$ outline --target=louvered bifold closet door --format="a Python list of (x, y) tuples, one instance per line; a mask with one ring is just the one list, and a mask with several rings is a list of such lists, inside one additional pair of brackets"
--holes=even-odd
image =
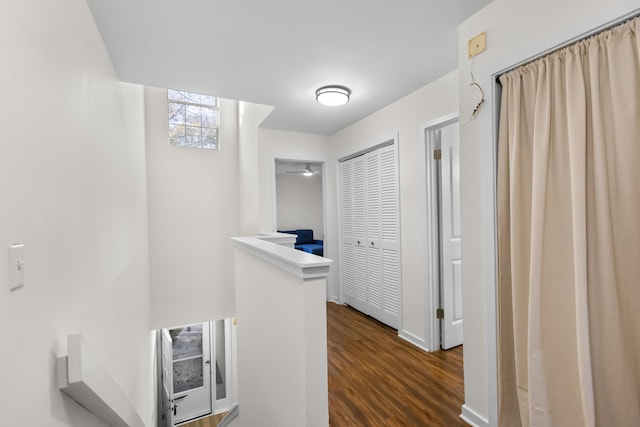
[(353, 162), (340, 162), (341, 196), (342, 239), (342, 274), (344, 298), (346, 303), (352, 305), (355, 300), (355, 266), (353, 211)]
[(395, 147), (390, 145), (342, 162), (340, 167), (341, 173), (342, 259), (342, 275), (344, 298), (346, 303), (396, 329), (400, 327), (400, 272), (398, 206), (398, 185)]
[(366, 190), (365, 161), (363, 155), (352, 160), (353, 164), (353, 199), (354, 203), (353, 208), (354, 234), (354, 269), (355, 297), (354, 307), (361, 311), (368, 312), (368, 291), (366, 241), (367, 230), (366, 217)]
[(341, 181), (343, 245), (343, 269), (344, 297), (346, 303), (361, 311), (368, 313), (369, 307), (368, 298), (366, 240), (366, 196), (365, 189), (366, 181), (364, 156), (360, 156), (341, 163)]
[(380, 160), (380, 177), (381, 235), (379, 244), (382, 254), (382, 281), (383, 303), (381, 316), (379, 320), (397, 329), (400, 327), (401, 299), (400, 255), (399, 204), (399, 196), (396, 151), (394, 145), (378, 149)]
[(374, 317), (378, 318), (382, 315), (383, 299), (382, 253), (380, 243), (382, 229), (381, 206), (380, 157), (378, 150), (365, 155), (366, 173), (366, 185), (365, 189), (366, 199), (366, 207), (365, 205), (367, 233), (366, 240), (368, 288), (368, 292), (370, 308), (369, 314)]

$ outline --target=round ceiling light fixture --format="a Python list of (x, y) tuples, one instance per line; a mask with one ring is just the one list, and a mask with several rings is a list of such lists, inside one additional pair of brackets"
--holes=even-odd
[(350, 89), (343, 86), (331, 85), (322, 87), (316, 90), (316, 98), (319, 103), (328, 106), (340, 106), (345, 104), (349, 101), (351, 93)]

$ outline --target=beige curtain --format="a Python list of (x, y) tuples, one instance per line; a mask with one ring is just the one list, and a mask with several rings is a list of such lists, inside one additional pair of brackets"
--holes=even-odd
[(635, 19), (507, 73), (500, 78), (502, 85), (498, 172), (499, 340), (499, 426), (558, 426), (640, 427), (640, 22)]

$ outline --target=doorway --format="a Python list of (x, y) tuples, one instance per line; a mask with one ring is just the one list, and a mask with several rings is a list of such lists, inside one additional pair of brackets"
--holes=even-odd
[(463, 344), (463, 317), (461, 268), (462, 264), (461, 253), (460, 207), (459, 124), (457, 116), (424, 127), (427, 156), (427, 231), (428, 253), (427, 314), (427, 325), (429, 348), (434, 351), (440, 348), (445, 350)]
[(275, 190), (276, 212), (275, 221), (277, 230), (312, 229), (314, 239), (323, 240), (325, 235), (324, 212), (324, 195), (323, 172), (324, 166), (322, 162), (286, 160), (276, 159), (275, 164), (276, 171), (275, 182)]
[[(274, 158), (273, 193), (272, 197), (273, 209), (273, 230), (293, 232), (297, 230), (313, 230), (304, 234), (305, 241), (295, 243), (312, 243), (314, 249), (310, 252), (324, 257), (329, 257), (326, 236), (326, 211), (325, 207), (326, 195), (326, 177), (324, 160)], [(333, 300), (332, 285), (328, 277), (326, 299)]]
[(232, 371), (232, 319), (223, 319), (216, 321), (200, 323), (171, 328), (166, 328), (159, 331), (159, 386), (161, 390), (161, 426), (170, 427), (202, 417), (227, 411), (231, 408), (233, 376)]

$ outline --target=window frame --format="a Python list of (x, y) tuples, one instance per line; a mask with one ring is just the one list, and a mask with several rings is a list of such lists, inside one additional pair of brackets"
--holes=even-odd
[[(218, 151), (220, 148), (220, 123), (219, 119), (220, 115), (219, 100), (217, 96), (183, 90), (173, 89), (168, 88), (167, 91), (167, 142), (172, 146), (182, 148), (198, 148)], [(187, 113), (186, 111), (188, 107), (196, 107), (201, 109), (201, 115), (203, 109), (213, 110), (214, 123), (214, 127), (203, 126), (202, 121), (202, 114), (201, 121), (199, 126), (195, 126), (187, 124)], [(185, 120), (183, 124), (171, 123), (171, 104), (183, 106), (185, 110), (184, 114)], [(184, 126), (185, 132), (182, 136), (185, 143), (181, 143), (173, 142), (172, 137), (171, 128), (173, 125), (178, 126)], [(201, 132), (196, 144), (190, 144), (186, 143), (187, 135), (186, 128), (197, 128)], [(201, 97), (205, 96), (214, 99), (212, 104), (187, 101), (187, 93)], [(208, 144), (203, 140), (202, 133), (203, 129), (212, 130), (214, 135), (214, 144)], [(170, 97), (172, 91), (184, 94), (184, 100), (177, 100)]]

